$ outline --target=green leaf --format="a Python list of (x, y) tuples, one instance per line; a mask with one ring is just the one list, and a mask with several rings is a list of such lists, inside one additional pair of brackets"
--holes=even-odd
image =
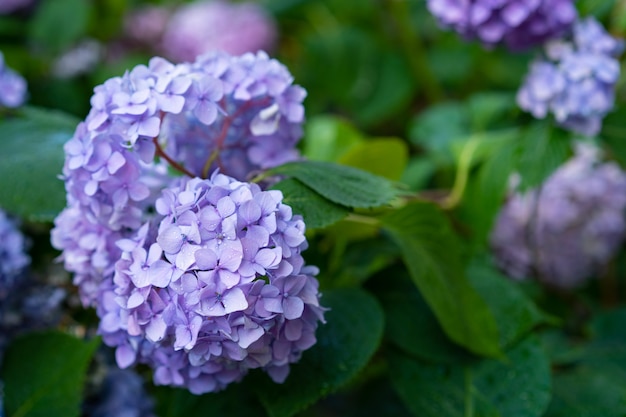
[(500, 337), (500, 345), (506, 347), (518, 340), (544, 321), (545, 317), (533, 302), (509, 279), (501, 275), (485, 262), (473, 262), (468, 269), (467, 274), (469, 279), (473, 286), (488, 304), (496, 320)]
[(394, 181), (400, 180), (408, 162), (409, 151), (405, 142), (397, 138), (376, 138), (357, 144), (347, 151), (343, 156), (338, 159), (338, 162), (350, 166), (367, 171)]
[(391, 212), (381, 217), (382, 224), (402, 250), (404, 261), (415, 284), (433, 311), (447, 335), (455, 342), (478, 354), (492, 356), (499, 356), (500, 352), (496, 322), (485, 302), (472, 287), (464, 274), (464, 267), (461, 260), (460, 246), (447, 221), (440, 211), (432, 204), (417, 202)]
[(156, 414), (160, 417), (177, 417), (181, 416), (190, 417), (221, 416), (236, 417), (261, 416), (265, 415), (263, 407), (248, 387), (243, 384), (230, 384), (226, 390), (216, 393), (205, 394), (200, 396), (192, 394), (186, 389), (159, 386), (152, 390), (153, 397), (156, 401)]
[(550, 400), (551, 381), (549, 364), (540, 344), (535, 337), (529, 337), (505, 353), (508, 361), (504, 362), (491, 359), (484, 359), (465, 366), (434, 364), (428, 364), (400, 353), (393, 354), (390, 359), (390, 375), (395, 388), (407, 406), (418, 417), (463, 417), (467, 416), (486, 417), (538, 417), (542, 415)]
[(299, 181), (294, 179), (286, 179), (274, 184), (271, 188), (282, 191), (284, 196), (283, 203), (292, 207), (294, 213), (302, 215), (307, 228), (321, 228), (332, 224), (340, 220), (348, 215), (349, 211), (346, 207), (340, 205), (332, 202), (326, 199)]
[(396, 190), (393, 183), (383, 178), (355, 168), (321, 161), (301, 161), (286, 164), (267, 171), (267, 175), (283, 175), (297, 179), (327, 199), (335, 203), (350, 207), (361, 208), (379, 207), (390, 202), (396, 195)]
[(396, 346), (408, 353), (429, 362), (442, 363), (457, 363), (467, 361), (471, 356), (467, 351), (451, 341), (445, 334), (432, 311), (408, 276), (405, 270), (396, 267), (382, 271), (367, 284), (375, 287), (371, 291), (377, 295), (385, 312), (385, 335)]
[(305, 136), (303, 140), (303, 155), (310, 160), (314, 160), (331, 162), (335, 162), (351, 148), (365, 140), (360, 132), (351, 124), (346, 120), (339, 117), (327, 115), (323, 115), (308, 119), (305, 128)]
[(327, 323), (321, 325), (317, 332), (317, 343), (309, 350), (304, 352), (300, 362), (292, 366), (291, 373), (283, 385), (273, 383), (265, 376), (254, 383), (258, 391), (259, 397), (271, 417), (289, 417), (310, 405), (326, 395), (335, 391), (347, 383), (363, 369), (379, 346), (384, 327), (382, 310), (375, 299), (363, 290), (351, 288), (335, 290), (326, 292), (321, 300), (322, 305), (331, 308), (325, 315)]
[(82, 0), (42, 0), (36, 9), (36, 14), (30, 22), (29, 30), (31, 39), (40, 45), (44, 46), (48, 52), (55, 54), (60, 52), (85, 35), (88, 26), (91, 9), (91, 2)]
[(61, 332), (43, 332), (39, 333), (31, 333), (15, 340), (7, 350), (2, 371), (2, 378), (5, 383), (5, 400), (7, 417), (38, 417), (61, 416), (66, 417), (79, 416), (84, 383), (87, 367), (95, 350), (100, 343), (99, 338), (86, 342)]
[(430, 152), (439, 163), (452, 163), (452, 155), (450, 151), (450, 145), (459, 138), (469, 136), (470, 132), (470, 122), (469, 113), (466, 106), (461, 103), (453, 102), (448, 102), (431, 106), (419, 115), (411, 122), (409, 130), (409, 138), (413, 144), (423, 147)]
[(24, 108), (19, 117), (0, 119), (0, 131), (2, 135), (0, 142), (0, 176), (3, 180), (3, 185), (0, 189), (0, 206), (8, 211), (35, 221), (50, 221), (64, 208), (66, 201), (63, 182), (58, 178), (62, 171), (64, 159), (63, 145), (71, 138), (79, 121), (73, 117), (66, 114), (37, 108)]
[(486, 129), (494, 122), (501, 119), (503, 115), (516, 107), (515, 98), (511, 93), (492, 92), (476, 93), (470, 97), (468, 104), (470, 115), (472, 128), (479, 131)]
[(517, 168), (521, 178), (520, 188), (523, 190), (538, 186), (556, 169), (565, 161), (570, 153), (570, 134), (558, 128), (552, 128), (548, 122), (537, 122), (530, 126), (527, 131), (520, 140), (521, 153)]

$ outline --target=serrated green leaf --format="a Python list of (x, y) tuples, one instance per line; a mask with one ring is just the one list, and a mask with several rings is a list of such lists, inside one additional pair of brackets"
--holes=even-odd
[(484, 261), (476, 261), (471, 264), (467, 271), (467, 275), (472, 285), (487, 303), (496, 320), (500, 337), (500, 346), (505, 347), (517, 341), (538, 325), (544, 322), (545, 316), (529, 298), (509, 279), (501, 275)]
[(5, 384), (5, 400), (7, 417), (40, 417), (61, 416), (66, 417), (79, 416), (84, 382), (88, 365), (95, 350), (100, 342), (99, 338), (86, 342), (60, 332), (40, 332), (28, 334), (15, 340), (9, 347), (4, 358), (4, 366), (2, 370), (2, 378)]
[(77, 119), (64, 113), (34, 108), (25, 108), (18, 117), (0, 120), (0, 131), (2, 135), (0, 142), (0, 176), (3, 180), (3, 185), (0, 189), (0, 206), (6, 210), (34, 221), (51, 221), (65, 206), (66, 200), (63, 182), (58, 178), (62, 171), (64, 159), (63, 145), (71, 138), (78, 123)]
[(299, 181), (294, 179), (285, 179), (274, 185), (270, 188), (282, 191), (284, 196), (283, 203), (292, 207), (294, 213), (302, 215), (307, 228), (321, 228), (332, 224), (340, 220), (349, 214), (349, 210), (345, 207), (330, 201), (321, 196)]
[(325, 315), (327, 323), (320, 326), (317, 332), (317, 344), (304, 353), (300, 362), (292, 366), (291, 373), (283, 385), (275, 384), (264, 377), (254, 382), (261, 401), (271, 417), (290, 417), (326, 395), (335, 391), (353, 378), (363, 369), (379, 346), (383, 331), (383, 313), (376, 300), (364, 290), (352, 288), (335, 290), (326, 292), (321, 300), (322, 305), (331, 308)]
[(478, 417), (540, 417), (545, 410), (550, 400), (551, 381), (549, 364), (540, 344), (535, 337), (529, 337), (506, 352), (507, 362), (488, 359), (477, 361), (467, 366), (436, 364), (428, 364), (400, 353), (392, 354), (390, 362), (390, 374), (395, 388), (409, 409), (418, 417), (464, 417), (470, 415)]
[(500, 352), (496, 322), (485, 302), (473, 288), (465, 276), (460, 253), (460, 245), (443, 215), (434, 205), (418, 202), (391, 212), (381, 217), (382, 226), (387, 230), (402, 250), (404, 261), (415, 284), (436, 316), (447, 335), (455, 342), (478, 354), (490, 356), (498, 356)]
[(337, 164), (319, 161), (302, 161), (285, 164), (267, 171), (267, 175), (282, 175), (294, 178), (298, 180), (332, 202), (348, 207), (361, 208), (379, 207), (390, 202), (397, 194), (396, 189), (393, 183), (383, 178), (355, 168)]
[(408, 162), (409, 151), (405, 142), (397, 138), (375, 138), (355, 145), (339, 158), (337, 162), (350, 166), (367, 171), (385, 178), (396, 181), (400, 180)]

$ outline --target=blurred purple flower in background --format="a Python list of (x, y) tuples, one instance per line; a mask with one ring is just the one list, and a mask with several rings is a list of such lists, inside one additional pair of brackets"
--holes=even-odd
[(0, 0), (0, 15), (4, 14), (8, 14), (18, 10), (26, 7), (32, 4), (34, 0)]
[(0, 107), (16, 108), (20, 106), (25, 102), (27, 93), (27, 85), (25, 79), (15, 71), (6, 66), (3, 54), (0, 51)]
[(488, 46), (504, 45), (511, 50), (520, 50), (541, 44), (548, 40), (564, 33), (576, 19), (577, 13), (572, 0), (427, 0), (427, 6), (429, 10), (438, 20), (442, 26), (453, 29), (468, 40), (477, 40)]
[(573, 158), (552, 174), (541, 187), (524, 193), (515, 192), (508, 199), (498, 216), (491, 234), (491, 243), (497, 263), (511, 277), (520, 279), (534, 277), (551, 286), (562, 288), (573, 288), (581, 285), (588, 279), (599, 273), (622, 244), (626, 231), (624, 212), (626, 208), (626, 174), (614, 162), (600, 162), (597, 149), (587, 145), (581, 145)]
[(600, 132), (603, 118), (614, 106), (615, 87), (620, 75), (620, 65), (615, 57), (622, 52), (622, 43), (609, 35), (593, 17), (578, 22), (574, 27), (571, 40), (556, 40), (546, 44), (544, 57), (535, 60), (531, 65), (530, 71), (517, 95), (517, 102), (522, 109), (531, 113), (537, 118), (545, 118), (548, 113), (552, 113), (560, 125), (569, 130), (586, 135), (594, 135)]
[(177, 9), (167, 23), (162, 39), (163, 52), (166, 57), (179, 62), (195, 60), (198, 55), (211, 51), (222, 51), (235, 55), (262, 50), (269, 52), (273, 50), (277, 39), (277, 27), (272, 17), (260, 6), (252, 2), (242, 3), (232, 3), (221, 0), (195, 1)]
[(145, 390), (143, 378), (132, 370), (121, 370), (114, 367), (107, 367), (104, 371), (104, 375), (97, 388), (97, 392), (94, 398), (90, 399), (84, 406), (85, 415), (92, 417), (156, 417), (153, 411), (154, 405), (154, 401)]

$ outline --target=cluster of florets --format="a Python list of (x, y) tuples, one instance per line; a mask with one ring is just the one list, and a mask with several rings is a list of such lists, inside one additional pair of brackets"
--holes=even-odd
[(583, 284), (586, 280), (599, 272), (613, 256), (623, 241), (626, 231), (624, 212), (626, 205), (626, 175), (617, 164), (610, 162), (599, 162), (596, 149), (584, 147), (578, 150), (577, 155), (552, 174), (540, 188), (526, 192), (512, 194), (498, 216), (491, 237), (491, 244), (498, 264), (513, 278), (535, 277), (549, 285), (562, 288), (572, 288)]
[(3, 54), (0, 51), (0, 107), (15, 108), (20, 106), (25, 102), (27, 93), (27, 85), (25, 79), (19, 74), (6, 65)]
[[(291, 84), (292, 78), (284, 66), (262, 53), (233, 57), (220, 52), (200, 57), (195, 63), (174, 65), (158, 58), (96, 88), (92, 101), (92, 110), (65, 147), (66, 159), (64, 169), (68, 206), (57, 218), (52, 233), (53, 245), (62, 250), (66, 268), (74, 274), (84, 305), (95, 306), (101, 319), (100, 330), (106, 343), (115, 347), (119, 366), (125, 367), (138, 361), (154, 367), (156, 383), (188, 387), (194, 392), (214, 391), (241, 377), (249, 368), (264, 367), (277, 381), (285, 377), (290, 363), (315, 341), (314, 330), (322, 316), (317, 301), (317, 284), (311, 269), (305, 267), (300, 252), (305, 246), (303, 221), (292, 217), (289, 208), (281, 203), (282, 195), (273, 191), (261, 192), (258, 186), (242, 183), (260, 170), (300, 158), (295, 146), (302, 133), (304, 89)], [(262, 287), (289, 306), (291, 301), (303, 307), (296, 318), (292, 309), (280, 310), (275, 306), (262, 311), (263, 302), (257, 302)]]
[[(299, 359), (301, 352), (314, 344), (317, 324), (324, 317), (319, 302), (315, 267), (305, 267), (301, 252), (306, 246), (303, 220), (292, 215), (290, 207), (283, 204), (280, 191), (262, 191), (257, 185), (240, 182), (219, 173), (208, 179), (182, 180), (180, 187), (166, 189), (156, 203), (156, 210), (164, 217), (155, 231), (144, 225), (136, 239), (117, 242), (124, 251), (115, 268), (115, 299), (98, 307), (102, 319), (101, 332), (106, 343), (117, 346), (116, 354), (119, 365), (128, 365), (136, 361), (147, 363), (156, 369), (155, 383), (188, 387), (194, 393), (215, 391), (240, 378), (251, 368), (264, 368), (275, 381), (283, 381), (287, 376), (289, 364)], [(147, 238), (156, 232), (156, 239)]]
[(441, 25), (451, 28), (469, 40), (478, 40), (487, 46), (506, 45), (509, 49), (518, 50), (541, 44), (547, 40), (558, 36), (564, 33), (576, 19), (577, 13), (572, 0), (427, 0), (428, 9), (437, 18)]
[(186, 4), (174, 9), (158, 6), (151, 6), (138, 9), (128, 17), (125, 27), (127, 36), (132, 40), (150, 46), (169, 59), (179, 62), (192, 61), (199, 55), (212, 51), (222, 51), (234, 55), (238, 55), (249, 52), (255, 53), (260, 50), (269, 51), (274, 49), (278, 36), (276, 23), (270, 14), (259, 4), (251, 2), (232, 2), (224, 0), (202, 0)]
[(2, 0), (0, 3), (0, 15), (4, 14), (8, 14), (19, 10), (31, 5), (33, 2), (33, 0)]
[(545, 56), (531, 63), (531, 69), (517, 95), (517, 102), (522, 109), (531, 113), (538, 118), (544, 118), (551, 112), (559, 124), (565, 128), (586, 135), (595, 135), (600, 131), (603, 117), (614, 107), (615, 86), (620, 75), (620, 65), (616, 58), (622, 51), (622, 42), (610, 36), (598, 22), (591, 17), (578, 22), (575, 26), (570, 40), (561, 40), (549, 42), (545, 48)]

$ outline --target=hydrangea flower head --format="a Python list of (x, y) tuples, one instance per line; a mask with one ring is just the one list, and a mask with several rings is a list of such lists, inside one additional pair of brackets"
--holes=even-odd
[(427, 7), (443, 26), (451, 28), (467, 39), (476, 39), (488, 46), (504, 45), (512, 50), (520, 50), (542, 44), (547, 40), (558, 36), (565, 32), (576, 19), (577, 13), (572, 0), (427, 0)]
[(620, 75), (620, 65), (615, 56), (622, 51), (622, 43), (607, 34), (597, 21), (589, 18), (579, 22), (574, 26), (572, 39), (568, 41), (561, 40), (547, 43), (545, 57), (535, 60), (531, 65), (530, 71), (517, 95), (517, 102), (522, 109), (531, 113), (535, 118), (544, 118), (551, 112), (562, 127), (584, 135), (595, 135), (601, 130), (602, 119), (614, 106), (615, 87)]
[(613, 256), (626, 236), (626, 222), (624, 216), (626, 205), (626, 174), (613, 162), (600, 162), (597, 149), (586, 146), (578, 148), (576, 155), (551, 175), (540, 188), (526, 192), (512, 194), (498, 215), (491, 237), (491, 243), (497, 262), (511, 277), (520, 279), (533, 276), (552, 286), (562, 288), (573, 288), (581, 285), (600, 270)]
[(100, 328), (105, 342), (116, 347), (117, 363), (123, 367), (135, 362), (147, 363), (155, 369), (155, 384), (186, 386), (194, 393), (215, 391), (240, 378), (251, 368), (264, 367), (277, 382), (286, 378), (289, 364), (300, 358), (300, 353), (315, 343), (315, 331), (318, 321), (323, 319), (323, 310), (319, 304), (315, 268), (305, 267), (301, 252), (306, 246), (303, 220), (292, 215), (290, 208), (282, 203), (282, 194), (278, 191), (262, 191), (258, 185), (238, 181), (216, 172), (210, 179), (182, 179), (180, 185), (166, 189), (156, 203), (157, 210), (163, 217), (155, 231), (145, 224), (135, 238), (117, 242), (124, 252), (115, 267), (113, 303), (102, 303), (98, 312), (103, 318)]
[(26, 99), (27, 91), (27, 85), (25, 79), (19, 74), (7, 66), (6, 65), (3, 54), (0, 51), (0, 107), (15, 108), (21, 106)]
[(31, 5), (33, 2), (33, 0), (2, 0), (0, 3), (0, 15), (7, 14), (17, 11)]
[(162, 36), (162, 43), (164, 55), (176, 61), (193, 61), (198, 55), (214, 50), (221, 50), (235, 55), (262, 50), (271, 51), (274, 47), (277, 37), (276, 24), (270, 15), (260, 6), (254, 2), (233, 3), (223, 0), (200, 0), (180, 7), (170, 18)]
[(68, 270), (74, 273), (85, 304), (93, 306), (100, 282), (113, 276), (114, 265), (121, 253), (115, 242), (132, 235), (155, 213), (154, 204), (160, 190), (174, 179), (172, 172), (182, 175), (205, 178), (217, 168), (224, 174), (243, 180), (260, 170), (298, 159), (299, 154), (295, 147), (302, 134), (304, 89), (292, 84), (292, 77), (283, 65), (262, 53), (234, 57), (223, 53), (214, 53), (201, 57), (195, 63), (174, 65), (161, 58), (153, 58), (147, 66), (137, 66), (122, 77), (114, 78), (97, 87), (91, 100), (92, 108), (85, 121), (79, 125), (73, 137), (65, 146), (66, 158), (63, 173), (66, 185), (68, 205), (56, 220), (56, 226), (52, 233), (53, 246), (64, 251), (62, 257)]
[(315, 343), (315, 329), (324, 316), (318, 301), (316, 267), (305, 267), (301, 252), (306, 246), (303, 220), (293, 215), (278, 191), (266, 191), (245, 181), (257, 171), (300, 158), (294, 147), (302, 132), (304, 90), (291, 84), (291, 77), (285, 67), (262, 52), (235, 57), (222, 53), (211, 53), (190, 64), (174, 65), (159, 57), (95, 88), (91, 111), (65, 147), (66, 159), (63, 172), (67, 191), (67, 207), (56, 219), (52, 237), (53, 246), (63, 250), (62, 259), (73, 274), (85, 305), (94, 306), (101, 320), (99, 330), (106, 344), (115, 347), (119, 367), (142, 363), (152, 366), (156, 384), (187, 387), (194, 393), (216, 391), (241, 378), (251, 368), (263, 368), (277, 381), (282, 381), (303, 351)]

